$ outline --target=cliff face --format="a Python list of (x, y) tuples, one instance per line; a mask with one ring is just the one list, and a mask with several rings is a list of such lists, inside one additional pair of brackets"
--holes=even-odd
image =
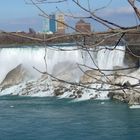
[(28, 74), (27, 75), (27, 71), (21, 64), (19, 65), (10, 71), (9, 71), (4, 79), (0, 85), (2, 88), (2, 90), (9, 87), (20, 83), (24, 81)]

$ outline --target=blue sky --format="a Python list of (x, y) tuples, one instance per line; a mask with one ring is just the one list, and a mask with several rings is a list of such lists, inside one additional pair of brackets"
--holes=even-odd
[[(13, 31), (22, 30), (27, 31), (29, 27), (33, 28), (37, 31), (41, 31), (42, 29), (42, 17), (39, 16), (40, 12), (36, 7), (32, 5), (26, 4), (24, 0), (1, 0), (0, 9), (0, 29), (8, 31)], [(108, 6), (108, 8), (102, 9), (103, 10), (97, 12), (97, 14), (106, 19), (109, 19), (122, 25), (128, 26), (136, 24), (135, 16), (133, 12), (133, 10), (127, 2), (127, 0), (112, 0), (112, 1)], [(49, 4), (39, 5), (39, 6), (48, 13), (50, 13), (58, 10), (55, 8), (57, 7), (67, 13), (70, 11), (74, 13), (76, 15), (82, 15), (86, 14), (76, 6), (72, 4), (71, 0), (67, 0), (69, 1), (67, 3), (59, 4)], [(111, 0), (91, 0), (92, 2), (90, 6), (93, 11), (108, 4)], [(102, 27), (95, 22), (93, 21), (88, 21), (90, 22), (94, 25), (94, 29), (97, 30), (102, 30)], [(88, 0), (81, 0), (84, 6), (87, 6), (86, 1)], [(25, 0), (28, 1), (30, 0)]]

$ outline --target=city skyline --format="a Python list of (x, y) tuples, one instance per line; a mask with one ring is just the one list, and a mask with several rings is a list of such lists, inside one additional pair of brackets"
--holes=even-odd
[[(37, 32), (42, 30), (42, 22), (43, 18), (38, 14), (42, 13), (34, 6), (30, 4), (26, 4), (27, 0), (26, 1), (22, 0), (16, 0), (10, 1), (6, 0), (2, 0), (1, 2), (0, 9), (0, 29), (2, 30), (11, 31), (15, 31), (20, 30), (27, 31), (29, 27), (30, 27), (34, 28)], [(92, 1), (95, 3), (93, 8), (92, 6), (93, 11), (94, 10), (107, 5), (109, 3), (108, 8), (105, 8), (100, 11), (97, 12), (98, 15), (105, 18), (124, 26), (128, 25), (128, 26), (137, 24), (134, 13), (132, 8), (127, 2), (127, 0), (125, 1), (120, 0), (114, 1), (112, 1), (109, 5), (110, 0), (107, 0), (106, 3), (102, 0), (97, 0), (99, 1)], [(71, 0), (70, 0), (66, 3), (58, 4), (57, 5), (53, 4), (49, 4), (39, 5), (45, 12), (49, 12), (49, 14), (58, 10), (58, 9), (62, 10), (67, 13), (68, 13), (69, 10), (73, 12), (76, 15), (84, 14), (84, 12), (79, 9), (75, 6), (71, 4)], [(105, 28), (99, 26), (96, 22), (92, 21), (88, 21), (91, 23), (95, 30), (102, 30)], [(77, 22), (72, 20), (68, 18), (65, 20), (73, 26)], [(82, 4), (85, 4), (84, 0)]]
[(50, 17), (46, 18), (48, 17), (44, 17), (43, 22), (43, 28), (42, 32), (49, 34), (57, 33), (64, 34), (65, 32), (66, 27), (65, 26), (65, 19), (64, 14), (60, 13), (55, 13), (48, 15)]

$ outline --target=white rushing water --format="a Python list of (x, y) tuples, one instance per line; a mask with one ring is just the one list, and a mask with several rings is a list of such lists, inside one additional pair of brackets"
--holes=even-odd
[[(125, 47), (121, 46), (118, 46), (117, 49), (111, 50), (103, 49), (103, 47), (99, 47), (99, 51), (92, 50), (92, 51), (88, 53), (89, 52), (79, 50), (79, 49), (71, 51), (71, 49), (77, 48), (75, 47), (64, 47), (62, 48), (66, 50), (64, 51), (60, 51), (53, 49), (46, 49), (46, 53), (47, 71), (55, 76), (58, 76), (61, 80), (61, 77), (67, 77), (68, 80), (78, 82), (80, 78), (83, 73), (78, 67), (77, 64), (87, 65), (87, 66), (95, 68), (106, 69), (113, 69), (113, 67), (118, 66), (124, 66), (123, 62), (125, 51)], [(8, 72), (15, 68), (17, 65), (21, 64), (30, 71), (30, 72), (34, 78), (38, 78), (42, 75), (34, 69), (33, 70), (33, 66), (42, 71), (45, 71), (45, 63), (44, 59), (45, 53), (45, 48), (41, 48), (35, 47), (37, 48), (4, 48), (0, 50), (0, 67), (1, 65), (0, 74), (0, 82), (2, 82)], [(93, 93), (93, 90), (85, 90), (85, 91), (81, 99), (89, 99), (92, 95), (94, 96), (98, 93)], [(105, 92), (104, 91), (104, 95), (99, 94), (99, 98), (106, 98), (107, 93)], [(39, 96), (43, 96), (47, 94), (45, 94), (41, 92), (39, 92), (35, 94)], [(94, 84), (93, 87), (96, 87), (101, 88), (99, 87), (103, 85), (98, 85)], [(3, 95), (7, 93), (9, 90), (10, 89), (3, 91)], [(12, 92), (15, 92), (15, 85), (12, 89), (11, 87)], [(63, 97), (67, 97), (66, 93), (61, 96)], [(17, 93), (18, 92), (22, 91), (16, 89)], [(87, 70), (87, 68), (83, 68), (83, 70)], [(108, 87), (106, 84), (104, 87)], [(34, 96), (33, 93), (32, 96)]]
[(89, 52), (87, 52), (85, 51), (83, 56), (84, 58), (84, 64), (90, 67), (104, 69), (111, 69), (112, 71), (113, 67), (118, 66), (124, 66), (123, 60), (124, 60), (125, 51), (125, 47), (123, 46), (116, 46), (118, 47), (114, 49), (114, 46), (109, 46), (111, 47), (105, 46), (101, 46), (94, 49)]
[(33, 69), (33, 65), (34, 66), (40, 69), (44, 69), (43, 54), (44, 56), (44, 49), (32, 48), (2, 48), (0, 51), (0, 67), (1, 65), (0, 74), (0, 81), (2, 81), (8, 72), (17, 66), (17, 65), (22, 64), (29, 70), (31, 71), (33, 75), (38, 77), (38, 72), (37, 72)]
[[(122, 66), (124, 65), (123, 60), (124, 60), (125, 50), (124, 46), (117, 46), (117, 48), (113, 50), (103, 49), (99, 51), (97, 57), (98, 67), (101, 69), (111, 69), (112, 71), (113, 67), (118, 66)], [(110, 47), (110, 49), (112, 49), (115, 47)]]

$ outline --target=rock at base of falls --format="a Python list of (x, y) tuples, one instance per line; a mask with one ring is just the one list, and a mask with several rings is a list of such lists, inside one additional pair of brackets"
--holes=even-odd
[[(66, 83), (64, 83), (52, 78), (47, 75), (42, 75), (39, 79), (31, 80), (27, 80), (26, 82), (27, 75), (29, 74), (25, 68), (21, 65), (18, 65), (18, 66), (9, 72), (6, 76), (1, 85), (3, 88), (2, 92), (1, 90), (1, 95), (5, 95), (9, 94), (14, 95), (41, 97), (52, 96), (56, 96), (60, 98), (72, 98), (77, 101), (93, 99), (108, 99), (107, 96), (111, 98), (112, 99), (116, 99), (127, 103), (131, 105), (136, 104), (140, 104), (140, 95), (139, 93), (140, 89), (140, 85), (136, 87), (137, 88), (131, 86), (135, 84), (139, 84), (139, 78), (140, 80), (139, 74), (140, 70), (138, 70), (128, 74), (125, 74), (117, 73), (117, 75), (114, 74), (114, 77), (109, 77), (111, 81), (113, 81), (114, 86), (106, 85), (100, 83), (101, 79), (102, 76), (100, 72), (90, 71), (90, 70), (85, 72), (80, 81), (83, 86), (83, 87), (75, 85), (71, 85)], [(109, 93), (107, 90), (105, 93), (104, 89), (112, 89), (112, 92)], [(116, 90), (114, 91), (115, 88), (122, 88), (125, 87), (125, 89), (123, 90)], [(94, 82), (93, 79), (97, 79)], [(134, 77), (136, 78), (131, 78)], [(98, 90), (93, 90), (96, 89)]]
[(117, 92), (111, 92), (107, 95), (112, 99), (113, 99), (121, 101), (129, 104), (130, 105), (140, 104), (140, 94), (135, 91), (129, 90), (125, 90), (125, 92), (121, 91)]
[(115, 99), (128, 103), (129, 105), (140, 104), (140, 80), (139, 82), (140, 76), (140, 69), (137, 70), (128, 74), (124, 74), (119, 76), (114, 80), (114, 84), (116, 84), (116, 87), (115, 85), (111, 87), (112, 89), (121, 88), (123, 89), (120, 90), (115, 90), (109, 93), (108, 95), (111, 99)]
[(15, 67), (15, 68), (8, 72), (6, 76), (2, 82), (1, 82), (0, 86), (2, 89), (3, 90), (11, 86), (17, 85), (18, 84), (22, 82), (26, 79), (27, 79), (28, 75), (28, 71), (24, 68), (22, 64), (19, 65)]

